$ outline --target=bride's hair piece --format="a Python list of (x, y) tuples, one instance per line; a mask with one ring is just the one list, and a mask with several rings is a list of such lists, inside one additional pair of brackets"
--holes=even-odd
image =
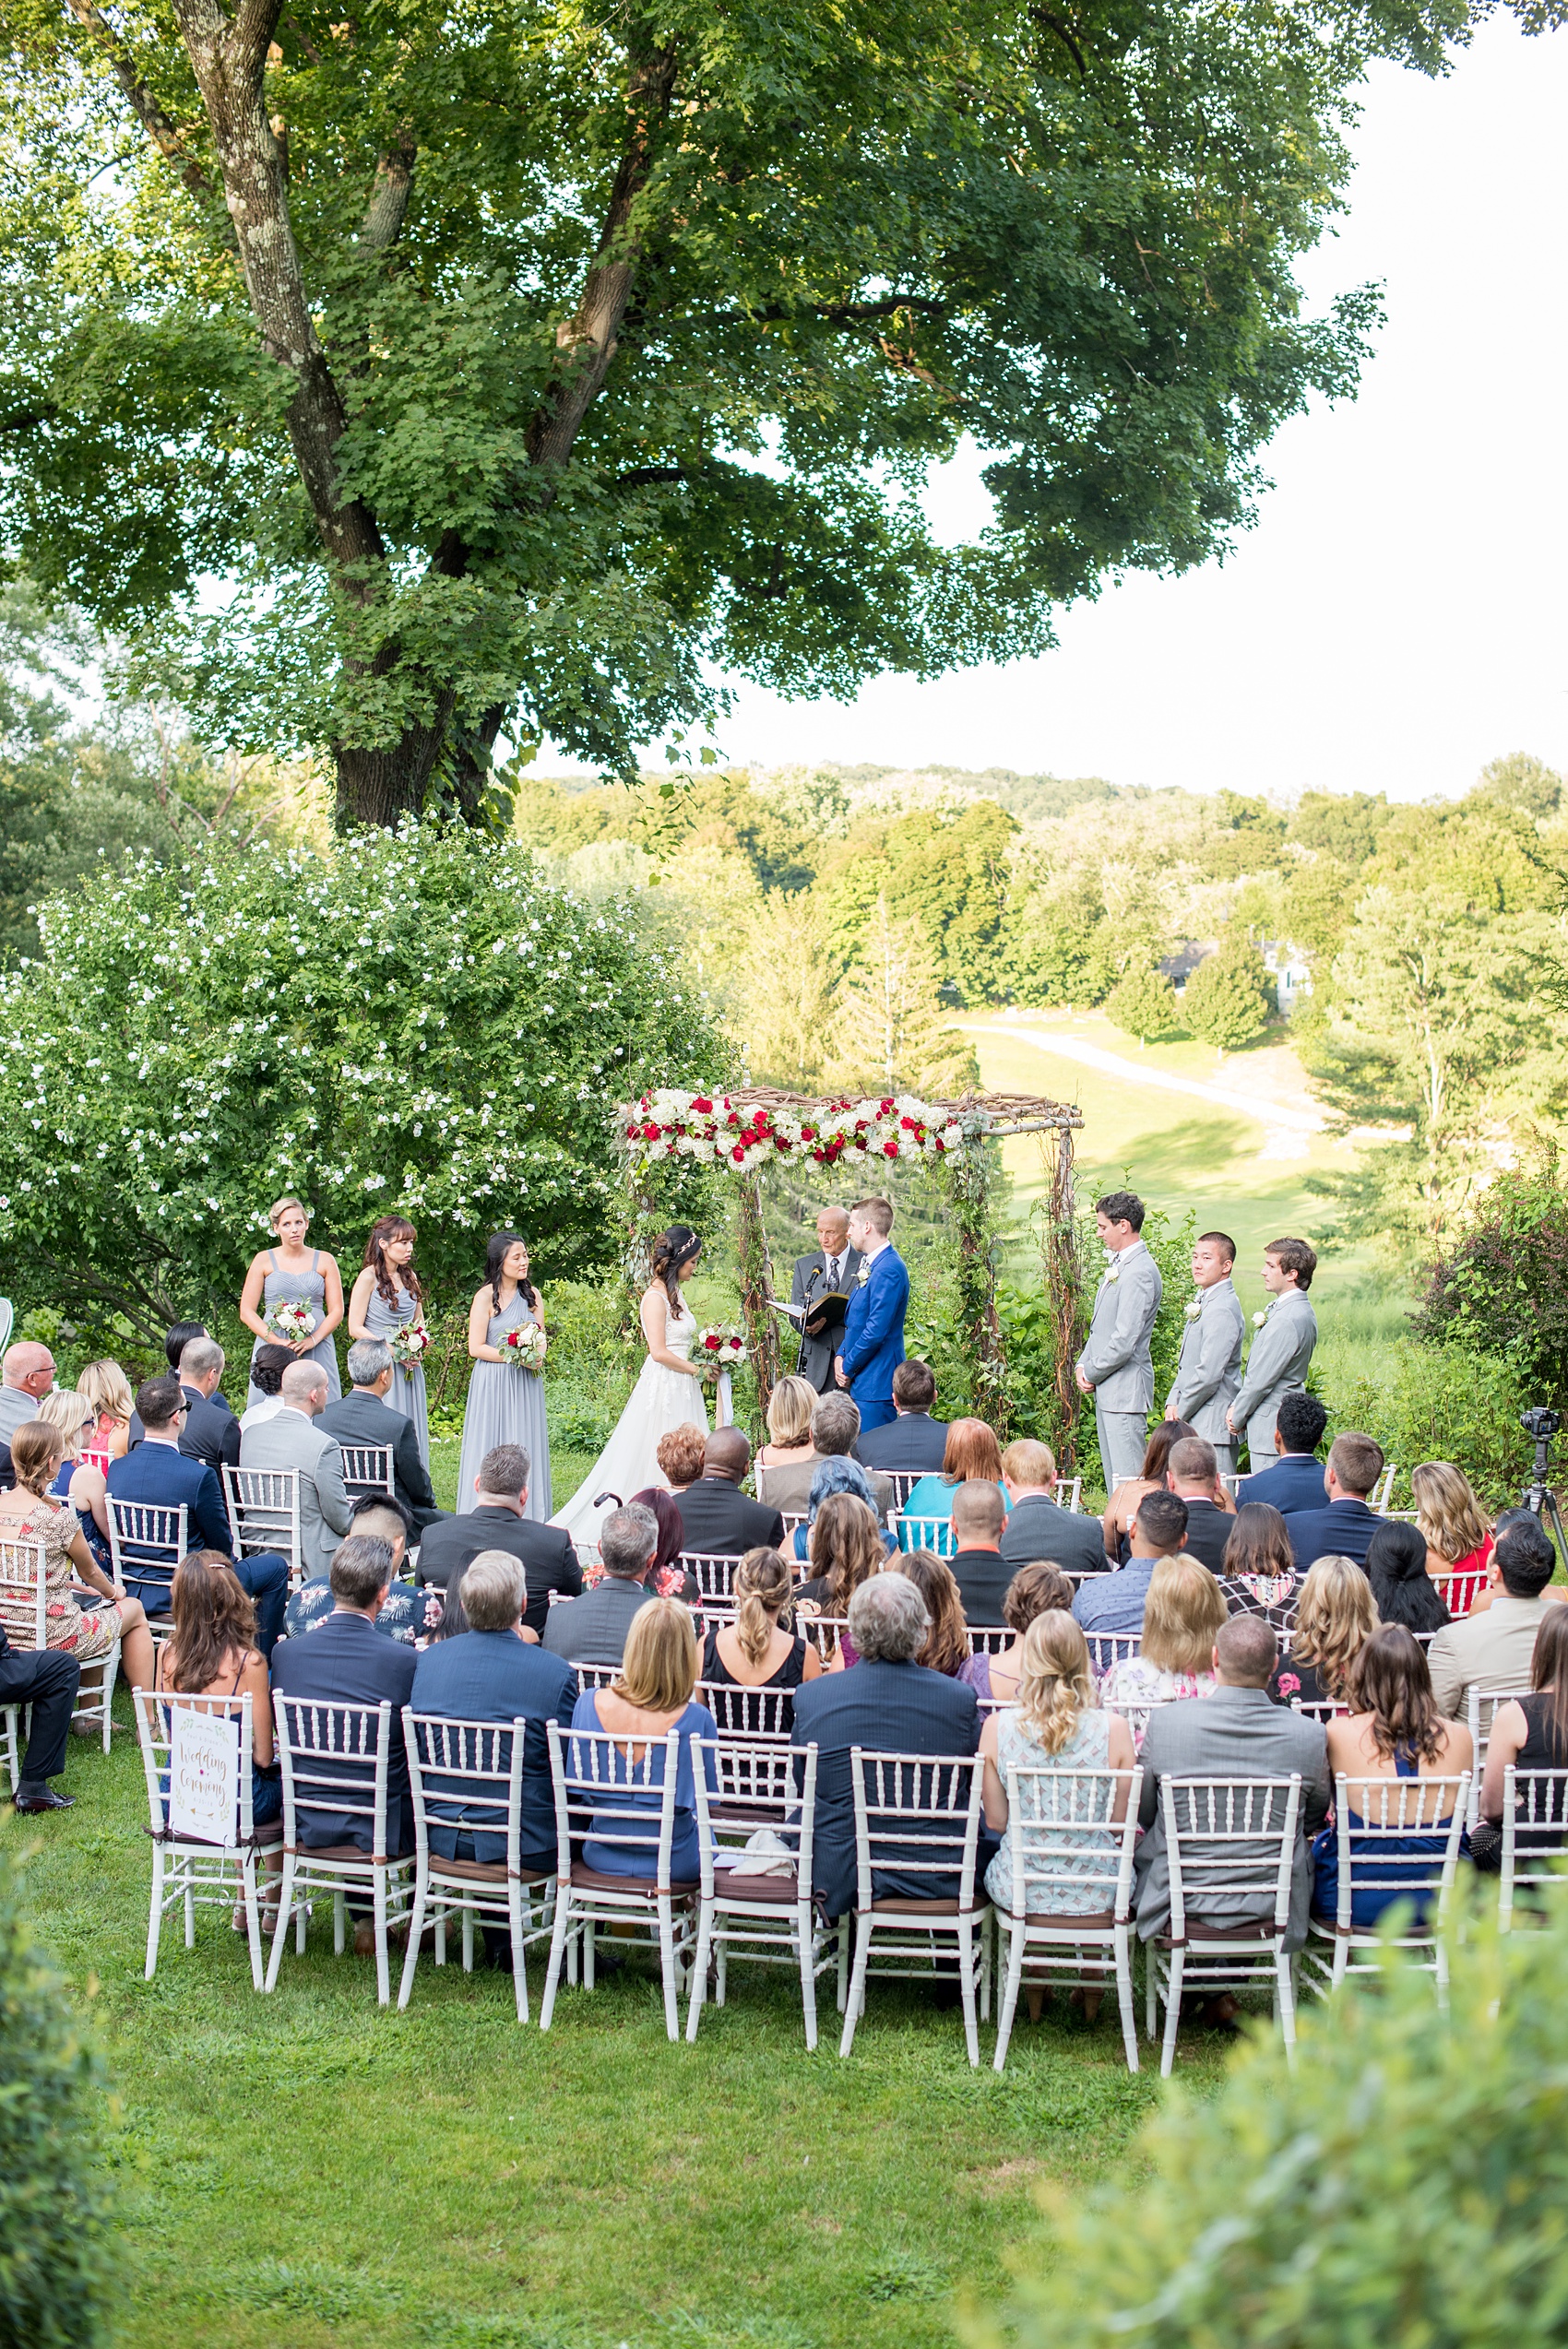
[(753, 1666), (759, 1664), (766, 1653), (774, 1628), (790, 1610), (793, 1585), (790, 1568), (779, 1552), (763, 1546), (747, 1552), (736, 1570), (734, 1591), (737, 1603), (736, 1639), (742, 1654)]
[(678, 1275), (681, 1269), (699, 1255), (702, 1245), (701, 1238), (689, 1227), (676, 1225), (664, 1231), (653, 1244), (650, 1253), (650, 1279), (662, 1284), (671, 1308), (679, 1313), (681, 1308)]
[[(488, 1242), (485, 1278), (492, 1289), (493, 1313), (498, 1316), (501, 1311), (500, 1287), (505, 1257), (514, 1245), (527, 1245), (525, 1235), (511, 1229), (505, 1229), (493, 1234)], [(520, 1293), (530, 1309), (537, 1309), (539, 1300), (537, 1290), (530, 1280), (525, 1278), (519, 1285)]]

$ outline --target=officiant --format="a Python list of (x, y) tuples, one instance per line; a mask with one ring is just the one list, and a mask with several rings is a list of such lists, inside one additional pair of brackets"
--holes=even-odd
[(819, 1249), (795, 1262), (790, 1303), (805, 1312), (799, 1371), (820, 1394), (839, 1390), (833, 1361), (843, 1339), (848, 1294), (860, 1272), (861, 1252), (849, 1245), (848, 1211), (830, 1205), (823, 1208), (815, 1220)]

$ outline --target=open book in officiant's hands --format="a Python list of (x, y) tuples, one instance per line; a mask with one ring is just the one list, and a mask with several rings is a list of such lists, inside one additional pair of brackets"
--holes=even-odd
[(815, 1294), (803, 1305), (788, 1304), (777, 1299), (768, 1299), (773, 1308), (802, 1325), (809, 1335), (819, 1335), (826, 1329), (842, 1321), (848, 1311), (849, 1294), (839, 1291), (827, 1291)]

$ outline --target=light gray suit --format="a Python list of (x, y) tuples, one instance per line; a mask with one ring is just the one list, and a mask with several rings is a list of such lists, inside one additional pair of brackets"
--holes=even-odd
[(1150, 1336), (1163, 1295), (1162, 1278), (1153, 1257), (1140, 1240), (1121, 1253), (1103, 1275), (1097, 1295), (1087, 1340), (1076, 1366), (1092, 1385), (1102, 1465), (1109, 1496), (1119, 1482), (1139, 1475), (1147, 1438), (1147, 1419), (1155, 1397)]
[(319, 1422), (288, 1406), (271, 1418), (242, 1431), (240, 1463), (242, 1468), (298, 1471), (303, 1565), (305, 1578), (326, 1575), (339, 1540), (350, 1527), (351, 1507), (344, 1484), (341, 1450), (336, 1440), (319, 1430)]
[(1229, 1276), (1199, 1292), (1200, 1315), (1185, 1323), (1177, 1372), (1166, 1402), (1167, 1411), (1174, 1405), (1177, 1416), (1215, 1446), (1221, 1470), (1233, 1470), (1236, 1465), (1236, 1441), (1226, 1422), (1226, 1412), (1240, 1387), (1245, 1318)]
[[(1309, 1841), (1325, 1821), (1332, 1797), (1324, 1726), (1272, 1702), (1265, 1690), (1218, 1686), (1206, 1697), (1160, 1706), (1152, 1711), (1140, 1758), (1144, 1773), (1139, 1816), (1146, 1830), (1135, 1855), (1137, 1931), (1146, 1941), (1170, 1929), (1170, 1877), (1160, 1786), (1163, 1777), (1271, 1778), (1300, 1773), (1302, 1782), (1286, 1947), (1299, 1950), (1306, 1941), (1313, 1878)], [(1261, 1903), (1217, 1896), (1204, 1904), (1205, 1922), (1240, 1924), (1273, 1915), (1273, 1894)]]
[(1253, 1336), (1242, 1382), (1231, 1408), (1239, 1438), (1244, 1427), (1253, 1471), (1257, 1472), (1272, 1466), (1276, 1459), (1275, 1438), (1278, 1407), (1288, 1393), (1302, 1392), (1319, 1333), (1309, 1298), (1300, 1290), (1289, 1290), (1275, 1298), (1265, 1321)]

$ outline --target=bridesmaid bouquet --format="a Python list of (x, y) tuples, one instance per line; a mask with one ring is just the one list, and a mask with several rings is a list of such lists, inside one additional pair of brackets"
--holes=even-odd
[(316, 1326), (315, 1316), (307, 1305), (298, 1300), (284, 1300), (270, 1310), (267, 1317), (267, 1324), (281, 1343), (291, 1346), (310, 1335)]
[(542, 1370), (547, 1350), (546, 1333), (534, 1323), (525, 1323), (506, 1332), (499, 1341), (499, 1349), (503, 1359), (513, 1365), (537, 1373)]
[(742, 1332), (724, 1326), (709, 1326), (699, 1331), (694, 1342), (694, 1350), (700, 1358), (700, 1366), (706, 1374), (732, 1370), (745, 1358), (745, 1347)]
[(422, 1323), (408, 1323), (400, 1326), (388, 1340), (395, 1365), (405, 1370), (419, 1367), (430, 1343), (429, 1332)]

